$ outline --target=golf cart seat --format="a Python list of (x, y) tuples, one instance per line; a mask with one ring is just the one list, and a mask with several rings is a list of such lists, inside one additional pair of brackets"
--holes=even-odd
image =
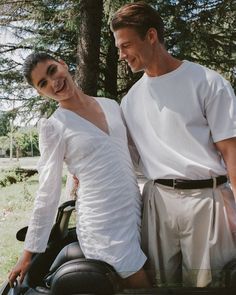
[(25, 295), (38, 295), (47, 294), (54, 295), (87, 294), (109, 295), (113, 294), (117, 291), (119, 278), (113, 268), (105, 262), (85, 258), (79, 246), (79, 242), (74, 242), (64, 247), (60, 252), (56, 258), (49, 271), (49, 273), (44, 280), (46, 287), (40, 287), (32, 288), (25, 293)]
[[(78, 242), (73, 242), (63, 248), (57, 256), (44, 280), (46, 287), (38, 287), (28, 290), (24, 295), (41, 295), (45, 294), (52, 295), (70, 295), (74, 294), (79, 295), (79, 294), (94, 295), (106, 295), (117, 294), (120, 288), (119, 285), (119, 277), (111, 266), (104, 262), (85, 258), (81, 250)], [(207, 290), (206, 288), (186, 288), (181, 290), (179, 289), (174, 290), (173, 294), (201, 294), (218, 295), (227, 290), (227, 294), (233, 294), (236, 287), (236, 259), (226, 264), (222, 271), (222, 285), (224, 285), (226, 289), (211, 288)], [(159, 294), (166, 294), (166, 290), (159, 289)], [(146, 293), (149, 294), (156, 294), (154, 293)]]
[[(50, 295), (77, 295), (81, 294), (86, 295), (104, 295), (117, 294), (115, 295), (128, 294), (133, 295), (137, 294), (141, 295), (154, 294), (164, 295), (168, 294), (179, 295), (224, 295), (222, 294), (232, 295), (236, 295), (236, 258), (226, 264), (222, 270), (221, 281), (222, 287), (208, 287), (204, 288), (182, 287), (165, 287), (146, 289), (141, 294), (139, 290), (120, 290), (119, 285), (120, 279), (112, 267), (104, 262), (85, 258), (81, 250), (77, 239), (76, 230), (73, 223), (69, 221), (75, 207), (75, 201), (67, 201), (59, 207), (56, 221), (51, 233), (47, 248), (45, 253), (37, 253), (33, 258), (31, 266), (21, 286), (17, 286), (13, 289), (11, 289), (7, 280), (0, 289), (0, 295), (41, 295), (45, 294)], [(27, 228), (24, 228), (17, 233), (17, 240), (24, 241)]]

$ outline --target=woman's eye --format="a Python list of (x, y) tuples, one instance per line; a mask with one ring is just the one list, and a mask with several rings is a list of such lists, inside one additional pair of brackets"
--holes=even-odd
[(57, 67), (55, 66), (53, 67), (51, 67), (50, 70), (49, 74), (51, 75), (55, 73), (57, 69)]
[(41, 88), (45, 87), (47, 83), (46, 80), (44, 81), (42, 81), (39, 86), (41, 87), (39, 88)]

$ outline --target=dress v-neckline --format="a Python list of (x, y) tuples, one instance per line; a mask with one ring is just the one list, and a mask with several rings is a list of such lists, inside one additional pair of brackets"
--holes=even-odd
[(90, 125), (94, 128), (98, 130), (105, 135), (109, 137), (111, 136), (110, 126), (109, 126), (107, 117), (104, 109), (101, 103), (95, 98), (97, 97), (93, 97), (98, 104), (103, 114), (105, 119), (105, 123), (107, 127), (107, 132), (100, 128), (89, 120), (87, 119), (75, 112), (66, 108), (60, 107), (58, 108), (64, 111), (68, 111), (82, 120), (86, 123)]

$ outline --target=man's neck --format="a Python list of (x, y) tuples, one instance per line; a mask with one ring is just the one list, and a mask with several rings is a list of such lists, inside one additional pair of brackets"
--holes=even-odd
[(183, 63), (182, 61), (177, 59), (170, 55), (164, 47), (165, 46), (161, 46), (155, 53), (154, 58), (153, 58), (151, 63), (150, 64), (145, 70), (145, 72), (148, 76), (153, 77), (160, 76), (171, 72), (175, 70)]

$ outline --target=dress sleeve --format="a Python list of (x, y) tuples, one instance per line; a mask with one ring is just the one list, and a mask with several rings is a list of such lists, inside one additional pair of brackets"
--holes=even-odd
[(29, 251), (35, 253), (45, 252), (50, 233), (55, 217), (57, 210), (61, 192), (61, 182), (63, 162), (65, 151), (65, 142), (63, 138), (63, 132), (57, 128), (50, 120), (42, 119), (39, 123), (39, 147), (41, 156), (38, 163), (39, 181), (39, 187), (35, 199), (33, 212), (30, 221), (26, 237), (24, 248)]

